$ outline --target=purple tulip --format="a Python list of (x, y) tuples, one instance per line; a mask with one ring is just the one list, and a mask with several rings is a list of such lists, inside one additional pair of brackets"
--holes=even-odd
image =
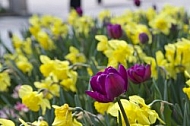
[(149, 38), (147, 34), (145, 33), (140, 33), (139, 35), (139, 39), (142, 44), (144, 44), (148, 42), (149, 40)]
[(127, 72), (129, 80), (136, 84), (139, 84), (146, 81), (147, 80), (151, 77), (151, 69), (150, 65), (145, 65), (135, 64), (135, 65), (128, 69)]
[(108, 34), (111, 38), (118, 39), (122, 36), (122, 30), (121, 25), (117, 24), (108, 24), (107, 26), (107, 30)]
[(127, 91), (128, 85), (128, 79), (126, 70), (123, 65), (119, 65), (119, 69), (117, 70), (112, 67), (109, 67), (104, 70), (104, 72), (99, 72), (94, 76), (91, 78), (90, 82), (92, 90), (93, 91), (86, 91), (86, 94), (93, 98), (97, 101), (100, 102), (104, 102), (104, 103), (108, 102), (112, 102), (113, 101), (115, 97), (117, 97), (123, 93)]
[(79, 16), (82, 16), (83, 15), (83, 11), (81, 7), (78, 7), (77, 6), (76, 11)]
[(133, 0), (135, 5), (138, 7), (140, 6), (141, 2), (140, 0)]

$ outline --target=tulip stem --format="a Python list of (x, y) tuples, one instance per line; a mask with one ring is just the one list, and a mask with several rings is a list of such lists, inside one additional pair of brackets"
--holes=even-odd
[(126, 126), (130, 126), (128, 119), (122, 104), (120, 98), (118, 98), (117, 102), (118, 100), (118, 104), (122, 113)]
[(150, 91), (148, 87), (145, 83), (142, 83), (142, 84), (145, 88), (145, 90), (148, 96), (150, 95)]

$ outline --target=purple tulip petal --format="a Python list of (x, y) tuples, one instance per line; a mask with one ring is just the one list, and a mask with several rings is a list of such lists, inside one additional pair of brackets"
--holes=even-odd
[(134, 70), (136, 74), (143, 77), (146, 69), (144, 67), (140, 67), (138, 68), (135, 70)]
[(102, 87), (100, 86), (99, 85), (97, 81), (98, 76), (93, 76), (90, 81), (91, 87), (93, 91), (95, 91), (103, 93)]
[(140, 83), (141, 82), (143, 82), (144, 78), (143, 80), (144, 75), (142, 75), (142, 76), (137, 73), (139, 72), (133, 72), (132, 75), (134, 77), (134, 81), (135, 80)]
[(109, 99), (114, 99), (114, 97), (117, 97), (124, 92), (125, 92), (125, 82), (123, 78), (117, 74), (111, 73), (107, 75), (105, 83), (106, 88), (106, 92)]
[(146, 65), (145, 67), (145, 65), (135, 64), (135, 65), (128, 69), (127, 72), (129, 79), (134, 83), (138, 84), (143, 82), (150, 78), (151, 74), (150, 65)]
[(105, 70), (106, 74), (113, 73), (119, 74), (117, 70), (112, 67), (109, 67)]
[(114, 99), (109, 99), (104, 95), (97, 93), (99, 92), (86, 91), (85, 93), (96, 100), (96, 101), (105, 103), (108, 102), (112, 102), (113, 100)]
[(128, 86), (128, 79), (127, 72), (123, 65), (122, 66), (120, 63), (119, 68), (118, 70), (120, 74), (125, 81), (125, 90), (127, 90)]
[(152, 66), (148, 65), (147, 64), (145, 74), (145, 78), (143, 79), (148, 80), (150, 78), (151, 74), (151, 67)]
[(98, 87), (99, 85), (101, 90), (102, 88), (101, 93), (105, 95), (106, 94), (105, 89), (105, 81), (107, 74), (102, 74), (100, 75), (99, 75), (97, 79), (98, 85)]

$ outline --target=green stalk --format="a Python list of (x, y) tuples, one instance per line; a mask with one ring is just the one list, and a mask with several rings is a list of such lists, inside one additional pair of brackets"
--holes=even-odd
[(122, 104), (120, 98), (118, 98), (117, 102), (118, 100), (118, 104), (122, 113), (126, 126), (130, 126), (128, 119)]

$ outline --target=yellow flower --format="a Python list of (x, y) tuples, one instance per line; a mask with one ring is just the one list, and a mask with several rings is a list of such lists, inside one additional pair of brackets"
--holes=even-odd
[(86, 62), (86, 58), (85, 58), (84, 54), (80, 53), (78, 49), (72, 46), (70, 46), (69, 51), (70, 49), (70, 53), (65, 56), (65, 59), (70, 60), (72, 64), (78, 63), (82, 63)]
[(77, 20), (77, 21), (73, 26), (76, 31), (77, 35), (80, 33), (82, 33), (87, 36), (89, 35), (89, 31), (91, 30), (94, 25), (94, 22), (92, 18), (88, 16), (81, 16), (83, 17), (79, 17)]
[(49, 28), (47, 27), (51, 27), (50, 26), (54, 19), (54, 17), (50, 15), (43, 15), (40, 20), (41, 26)]
[(134, 22), (135, 22), (134, 19), (134, 12), (130, 10), (125, 11), (122, 15), (112, 17), (111, 19), (111, 23), (114, 24), (120, 24), (122, 27), (129, 23)]
[(149, 22), (149, 24), (155, 31), (155, 33), (157, 33), (161, 32), (166, 35), (168, 35), (170, 31), (171, 26), (172, 24), (176, 24), (176, 21), (168, 15), (164, 13), (160, 13), (162, 14), (157, 15), (154, 19)]
[(40, 28), (41, 29), (39, 24), (35, 24), (37, 25), (30, 26), (29, 29), (30, 33), (36, 38), (38, 37), (38, 33), (40, 32)]
[(13, 35), (12, 40), (11, 38), (13, 46), (15, 49), (20, 48), (21, 48), (22, 44), (22, 40), (16, 35)]
[(31, 38), (27, 38), (25, 41), (21, 40), (18, 36), (14, 35), (13, 34), (12, 40), (11, 38), (13, 45), (13, 46), (15, 50), (19, 49), (23, 49), (21, 50), (25, 52), (24, 53), (28, 54), (32, 54), (31, 43)]
[(166, 3), (160, 13), (164, 13), (174, 18), (175, 19), (181, 18), (185, 15), (184, 8), (185, 7), (179, 7), (175, 6), (177, 7), (167, 4)]
[(54, 61), (52, 60), (48, 57), (44, 55), (41, 55), (40, 58), (41, 63), (42, 61), (42, 65), (40, 67), (40, 72), (46, 77), (50, 75), (54, 68)]
[(184, 94), (185, 93), (188, 97), (190, 101), (190, 87), (184, 87), (183, 90)]
[(15, 123), (14, 125), (13, 121), (6, 119), (4, 119), (0, 118), (0, 125), (3, 126), (15, 126)]
[(133, 44), (139, 44), (140, 43), (139, 36), (141, 33), (146, 33), (148, 35), (149, 39), (149, 43), (151, 43), (152, 37), (149, 30), (147, 26), (142, 24), (139, 24), (132, 22), (130, 23), (128, 23), (124, 28), (126, 29), (124, 29), (128, 37), (132, 40)]
[(34, 82), (35, 87), (39, 89), (39, 90), (43, 90), (44, 97), (48, 98), (46, 99), (50, 99), (54, 96), (58, 96), (59, 97), (60, 86), (58, 85), (58, 81), (56, 77), (52, 75), (53, 76), (49, 76), (40, 82)]
[(43, 121), (36, 121), (32, 123), (33, 125), (38, 126), (48, 126), (48, 123), (47, 122), (42, 120)]
[(76, 91), (76, 83), (78, 75), (77, 72), (73, 71), (69, 66), (69, 62), (67, 61), (53, 60), (49, 59), (49, 57), (42, 55), (41, 54), (40, 59), (43, 64), (40, 67), (40, 71), (41, 71), (43, 75), (47, 77), (48, 76), (53, 75), (57, 77), (57, 79), (61, 81), (60, 84), (64, 86), (65, 89), (70, 90), (74, 92)]
[(68, 32), (68, 26), (62, 22), (62, 19), (58, 18), (54, 18), (54, 22), (53, 23), (50, 27), (50, 29), (53, 35), (57, 37), (60, 36), (66, 36)]
[(33, 16), (29, 18), (29, 23), (32, 25), (40, 25), (40, 17), (39, 19), (38, 15), (33, 15)]
[(187, 85), (188, 86), (183, 88), (183, 91), (188, 97), (190, 101), (190, 75), (188, 71), (184, 71), (185, 75), (188, 79), (186, 82)]
[(102, 103), (95, 101), (94, 104), (94, 106), (98, 113), (99, 112), (101, 114), (105, 114), (105, 113), (108, 109), (108, 108), (114, 104), (114, 103), (111, 102), (107, 103)]
[(108, 66), (112, 66), (116, 68), (120, 62), (122, 64), (125, 66), (127, 65), (126, 62), (133, 53), (134, 52), (133, 47), (125, 42), (126, 41), (120, 40), (110, 40), (109, 42), (108, 40), (108, 45), (109, 45), (108, 49), (104, 51), (104, 53), (106, 56), (107, 58), (108, 56)]
[(55, 49), (55, 46), (51, 38), (49, 38), (51, 37), (47, 35), (49, 34), (45, 33), (47, 32), (41, 31), (39, 33), (38, 31), (37, 37), (38, 38), (36, 38), (42, 48), (46, 50), (51, 50)]
[(70, 109), (68, 104), (64, 104), (64, 105), (60, 107), (60, 106), (53, 105), (53, 108), (55, 108), (55, 118), (53, 123), (52, 126), (82, 126), (82, 124), (75, 119), (73, 119), (72, 114), (72, 110)]
[(16, 60), (16, 64), (17, 66), (22, 72), (27, 73), (31, 73), (31, 72), (33, 68), (32, 64), (30, 63), (26, 57), (22, 55), (18, 55), (17, 59)]
[[(5, 71), (1, 72), (0, 73), (0, 82), (1, 86), (0, 87), (0, 91), (7, 91), (9, 86), (12, 85), (10, 83), (10, 79), (9, 74)], [(0, 65), (1, 67), (1, 63)]]
[(145, 13), (147, 18), (150, 22), (152, 20), (156, 17), (156, 13), (155, 9), (151, 8), (149, 8)]
[[(162, 123), (164, 124), (164, 123), (160, 118), (156, 112), (155, 110), (151, 110), (149, 106), (145, 104), (144, 99), (141, 98), (141, 97), (134, 95), (129, 97), (129, 101), (124, 99), (121, 99), (121, 102), (124, 108), (126, 114), (127, 114), (130, 125), (151, 125), (155, 123), (157, 119)], [(113, 116), (116, 117), (118, 117), (118, 112), (120, 109), (118, 103), (115, 103), (113, 106), (109, 107), (108, 112), (109, 113)], [(123, 117), (122, 120), (122, 125), (125, 126), (125, 123)]]
[(97, 50), (100, 51), (104, 51), (108, 49), (108, 40), (106, 36), (102, 35), (96, 35), (95, 38), (97, 38), (95, 39), (99, 41), (97, 45)]
[(52, 60), (48, 57), (44, 55), (42, 55), (41, 54), (40, 59), (43, 64), (40, 66), (40, 70), (42, 74), (46, 77), (52, 75), (52, 74), (56, 76), (59, 80), (66, 79), (67, 77), (67, 73), (69, 69), (69, 63), (68, 61)]
[(190, 60), (189, 56), (190, 50), (188, 47), (190, 46), (190, 41), (186, 39), (182, 38), (182, 39), (177, 41), (176, 43), (165, 45), (165, 52), (166, 50), (165, 56), (169, 63), (167, 64), (168, 66), (167, 70), (171, 76), (172, 77), (175, 79), (176, 78), (176, 74), (180, 72), (184, 72), (182, 71), (187, 70), (189, 73), (190, 71), (190, 63), (189, 65)]
[(19, 90), (19, 96), (22, 100), (22, 103), (27, 106), (30, 110), (35, 111), (39, 111), (39, 110), (41, 106), (42, 112), (43, 116), (44, 115), (47, 107), (48, 108), (50, 109), (50, 104), (48, 100), (44, 98), (43, 97), (42, 91), (41, 93), (39, 93), (35, 91), (33, 91), (32, 87), (28, 85), (22, 85), (20, 89)]
[(32, 123), (30, 125), (29, 124), (20, 118), (19, 117), (19, 121), (23, 124), (21, 125), (27, 126), (31, 126), (31, 125), (32, 124), (32, 125), (33, 126), (33, 125), (36, 126), (48, 126), (48, 123), (46, 121), (45, 122), (41, 116), (40, 118), (39, 116), (38, 121), (35, 121)]
[(76, 83), (78, 75), (77, 72), (70, 70), (67, 72), (67, 78), (63, 79), (60, 83), (63, 87), (64, 85), (64, 87), (66, 90), (70, 90), (74, 92), (76, 92), (77, 88), (76, 90)]
[(76, 22), (76, 21), (79, 17), (76, 11), (77, 10), (72, 9), (69, 14), (68, 21), (68, 22), (70, 25), (74, 25)]
[(155, 58), (146, 56), (144, 57), (143, 58), (143, 59), (146, 63), (151, 64), (151, 76), (155, 78), (156, 80), (158, 76), (158, 72), (157, 69), (160, 68), (162, 69), (160, 69), (166, 76), (167, 77), (173, 77), (173, 74), (171, 74), (171, 71), (167, 61), (168, 60), (164, 58), (164, 54), (160, 51), (157, 51), (156, 54)]
[(106, 18), (110, 18), (111, 16), (111, 12), (108, 10), (103, 10), (105, 11), (101, 11), (98, 16), (100, 20), (100, 21), (104, 21)]

